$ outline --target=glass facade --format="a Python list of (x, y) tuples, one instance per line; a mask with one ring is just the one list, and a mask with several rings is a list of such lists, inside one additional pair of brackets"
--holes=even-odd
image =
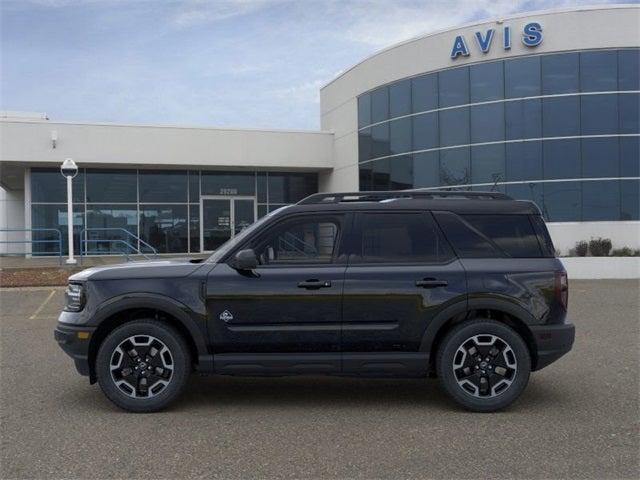
[[(237, 216), (254, 205), (258, 218), (284, 205), (294, 203), (318, 191), (318, 181), (315, 173), (197, 171), (193, 170), (81, 169), (73, 181), (74, 223), (74, 250), (79, 253), (81, 234), (84, 239), (83, 250), (91, 254), (112, 254), (140, 247), (143, 252), (149, 250), (142, 242), (137, 246), (137, 237), (161, 253), (197, 253), (201, 251), (200, 201), (202, 196), (229, 197), (250, 197), (254, 200), (236, 200)], [(44, 169), (32, 168), (31, 173), (31, 216), (32, 228), (59, 229), (62, 235), (63, 251), (68, 253), (67, 236), (66, 183), (58, 169)], [(57, 243), (34, 243), (32, 253), (45, 255), (57, 252)], [(53, 240), (58, 238), (55, 232), (35, 232), (32, 238), (40, 240)], [(236, 228), (241, 229), (246, 224), (238, 222)], [(251, 219), (250, 213), (243, 216)]]
[(481, 63), (434, 72), (380, 87), (358, 97), (360, 190), (431, 187), (502, 191), (516, 198), (536, 201), (549, 221), (638, 220), (640, 207), (640, 50), (631, 48), (541, 55)]

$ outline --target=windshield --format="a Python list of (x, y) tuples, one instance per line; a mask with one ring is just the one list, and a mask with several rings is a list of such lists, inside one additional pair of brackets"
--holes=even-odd
[(240, 232), (240, 233), (223, 244), (216, 250), (212, 254), (206, 261), (208, 263), (215, 263), (217, 262), (226, 255), (255, 231), (260, 228), (276, 214), (292, 206), (291, 205), (287, 205), (271, 212)]

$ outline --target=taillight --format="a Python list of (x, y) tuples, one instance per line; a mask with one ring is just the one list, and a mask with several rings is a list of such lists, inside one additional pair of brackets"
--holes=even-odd
[(555, 275), (555, 292), (556, 298), (561, 304), (565, 310), (567, 310), (568, 302), (568, 279), (566, 271), (558, 271)]

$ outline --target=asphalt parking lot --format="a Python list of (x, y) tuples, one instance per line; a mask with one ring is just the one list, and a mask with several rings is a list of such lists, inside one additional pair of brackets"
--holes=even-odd
[(533, 374), (525, 395), (507, 411), (493, 414), (472, 414), (457, 409), (445, 398), (436, 380), (370, 380), (309, 377), (261, 379), (193, 376), (185, 395), (167, 412), (139, 415), (123, 413), (106, 400), (98, 386), (77, 375), (69, 358), (54, 344), (52, 332), (62, 301), (62, 289), (5, 289), (0, 291), (1, 478), (429, 478), (639, 478), (639, 283), (635, 281), (573, 281), (570, 292), (570, 313), (577, 326), (577, 342), (572, 353), (543, 371)]

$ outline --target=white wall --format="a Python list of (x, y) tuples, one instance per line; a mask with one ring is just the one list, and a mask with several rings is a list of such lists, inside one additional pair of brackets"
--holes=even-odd
[[(24, 192), (19, 190), (6, 190), (0, 186), (0, 230), (7, 229), (21, 229), (25, 228), (24, 213)], [(20, 253), (25, 251), (25, 244), (12, 244), (0, 243), (0, 253), (12, 252)], [(24, 232), (0, 232), (0, 241), (6, 241), (23, 240), (25, 237)]]
[(629, 247), (635, 249), (640, 249), (640, 221), (608, 221), (606, 222), (577, 222), (555, 223), (548, 223), (547, 226), (555, 246), (563, 255), (567, 255), (570, 249), (575, 247), (576, 242), (584, 240), (589, 241), (590, 239), (599, 237), (612, 239), (612, 248)]
[[(571, 280), (584, 279), (640, 279), (640, 257), (573, 257), (571, 258), (562, 258), (561, 260), (567, 272), (570, 284), (570, 296), (571, 294)], [(636, 291), (640, 296), (640, 288)]]

